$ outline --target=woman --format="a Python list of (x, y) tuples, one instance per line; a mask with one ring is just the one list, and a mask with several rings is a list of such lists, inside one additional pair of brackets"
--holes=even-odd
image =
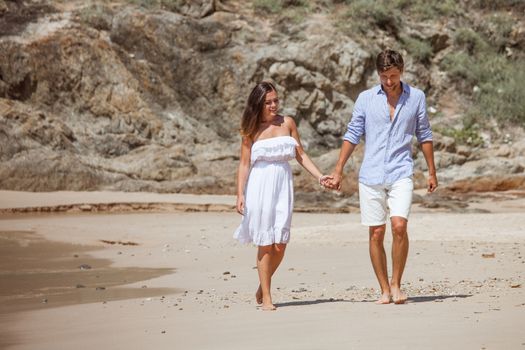
[(243, 217), (242, 222), (233, 236), (243, 243), (252, 243), (258, 246), (257, 259), (257, 266), (260, 284), (256, 294), (256, 302), (262, 305), (262, 310), (275, 310), (270, 291), (271, 278), (283, 259), (286, 245), (289, 241), (291, 219), (293, 208), (293, 185), (291, 168), (288, 161), (294, 158), (323, 185), (327, 185), (328, 176), (323, 176), (306, 154), (301, 144), (296, 125), (293, 118), (279, 115), (279, 99), (274, 85), (269, 82), (261, 82), (254, 87), (248, 98), (241, 122), (241, 133), (242, 137), (240, 162), (238, 170), (237, 203), (237, 210)]

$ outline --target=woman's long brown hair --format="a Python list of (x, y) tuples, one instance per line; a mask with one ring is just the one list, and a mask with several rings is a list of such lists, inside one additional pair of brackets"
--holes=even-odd
[(272, 91), (276, 91), (275, 86), (269, 82), (264, 81), (257, 84), (252, 90), (248, 98), (241, 121), (241, 126), (240, 131), (241, 135), (250, 138), (252, 141), (255, 136), (262, 121), (264, 107), (266, 94)]

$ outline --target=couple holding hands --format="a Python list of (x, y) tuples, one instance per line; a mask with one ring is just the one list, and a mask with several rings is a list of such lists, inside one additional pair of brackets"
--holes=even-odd
[[(269, 82), (258, 83), (250, 93), (241, 121), (241, 153), (237, 181), (237, 211), (243, 216), (241, 224), (234, 233), (234, 237), (243, 243), (252, 243), (258, 246), (257, 257), (257, 267), (260, 283), (256, 293), (256, 302), (265, 310), (275, 310), (270, 291), (272, 277), (284, 257), (286, 245), (289, 241), (291, 220), (293, 209), (293, 182), (291, 169), (288, 161), (294, 158), (326, 188), (340, 190), (344, 166), (361, 139), (365, 139), (364, 159), (359, 172), (359, 197), (362, 224), (369, 227), (369, 247), (372, 264), (382, 292), (378, 304), (405, 303), (408, 297), (401, 291), (401, 280), (408, 254), (409, 242), (407, 234), (408, 218), (412, 201), (413, 181), (412, 139), (416, 135), (428, 167), (428, 191), (433, 192), (438, 185), (433, 154), (432, 133), (426, 111), (425, 95), (422, 91), (401, 81), (404, 65), (402, 56), (394, 50), (384, 50), (376, 57), (376, 68), (381, 83), (359, 94), (355, 103), (351, 120), (348, 125), (335, 169), (330, 175), (323, 175), (307, 155), (302, 146), (295, 122), (292, 118), (278, 114), (279, 100), (275, 87)], [(385, 249), (383, 243), (389, 213), (393, 238), (392, 247), (392, 273), (389, 281)]]

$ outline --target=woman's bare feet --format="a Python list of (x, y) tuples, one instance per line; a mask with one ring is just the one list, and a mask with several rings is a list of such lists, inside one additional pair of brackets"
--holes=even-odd
[(261, 308), (262, 311), (274, 311), (278, 308), (275, 305), (271, 304), (267, 305), (263, 305)]
[(376, 301), (376, 304), (389, 304), (391, 302), (391, 298), (390, 293), (383, 293), (380, 299)]
[(392, 299), (395, 304), (402, 304), (406, 303), (407, 299), (407, 295), (401, 291), (398, 287), (391, 287)]
[(262, 301), (261, 310), (264, 311), (273, 311), (277, 309), (275, 305), (273, 304), (272, 300), (271, 295), (270, 295), (262, 297)]
[(256, 295), (256, 301), (258, 305), (259, 303), (259, 305), (263, 303), (262, 290), (260, 284), (258, 288), (255, 297)]

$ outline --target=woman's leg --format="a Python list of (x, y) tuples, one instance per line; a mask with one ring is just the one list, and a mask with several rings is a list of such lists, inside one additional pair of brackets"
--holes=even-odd
[[(270, 252), (269, 272), (270, 276), (270, 287), (271, 285), (271, 278), (279, 266), (283, 259), (286, 247), (286, 244), (274, 244), (271, 246), (266, 246), (263, 248), (271, 247)], [(260, 273), (259, 274), (261, 282), (258, 289), (256, 293), (256, 299), (258, 304), (263, 304), (263, 294), (262, 281)], [(259, 263), (261, 254), (258, 252), (258, 269), (259, 267)]]
[(286, 247), (286, 244), (274, 244), (273, 247), (273, 252), (272, 263), (271, 268), (272, 266), (272, 277), (275, 272), (279, 266), (283, 259)]
[(262, 301), (263, 309), (276, 309), (272, 302), (270, 290), (271, 286), (272, 264), (272, 258), (273, 244), (268, 246), (259, 246), (257, 256), (257, 266), (260, 284), (262, 295)]

